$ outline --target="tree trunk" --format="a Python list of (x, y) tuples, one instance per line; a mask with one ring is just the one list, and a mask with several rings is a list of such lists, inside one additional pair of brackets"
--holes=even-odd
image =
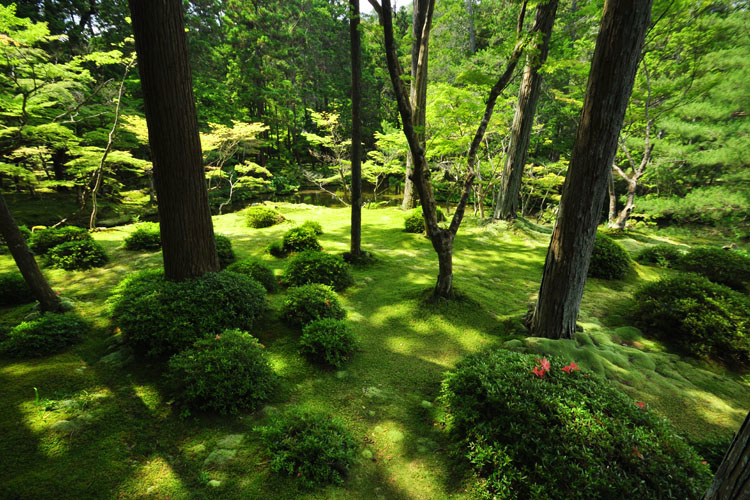
[(713, 481), (702, 500), (716, 500), (745, 499), (750, 498), (750, 412), (739, 430), (735, 436), (714, 477)]
[(0, 232), (7, 243), (9, 250), (15, 261), (18, 268), (35, 297), (39, 302), (42, 311), (58, 311), (60, 307), (60, 300), (47, 282), (17, 225), (3, 197), (0, 193)]
[(532, 335), (550, 338), (573, 338), (595, 235), (600, 216), (609, 174), (617, 147), (617, 141), (634, 81), (637, 66), (650, 16), (652, 0), (606, 0), (589, 77), (581, 118), (565, 183), (557, 217), (546, 259), (538, 300), (530, 325)]
[(502, 186), (495, 204), (495, 218), (507, 220), (514, 219), (519, 208), (519, 196), (530, 136), (540, 92), (542, 77), (539, 70), (546, 60), (549, 49), (549, 44), (558, 4), (558, 0), (549, 0), (537, 6), (535, 24), (538, 28), (542, 38), (532, 49), (532, 55), (527, 56), (527, 62), (525, 67), (512, 128), (510, 143), (502, 178)]
[(351, 231), (350, 254), (353, 259), (359, 258), (361, 254), (361, 214), (362, 206), (361, 169), (361, 55), (359, 25), (360, 21), (359, 0), (350, 0), (350, 39), (352, 82), (351, 92), (352, 104), (352, 137), (351, 160), (352, 185), (351, 190)]
[(433, 246), (438, 254), (439, 270), (436, 286), (434, 292), (434, 297), (449, 298), (453, 296), (452, 280), (453, 276), (452, 267), (452, 256), (454, 236), (446, 231), (442, 231), (438, 237), (433, 239)]
[(610, 224), (610, 227), (621, 229), (625, 228), (628, 219), (634, 207), (634, 203), (637, 185), (637, 179), (633, 178), (628, 184), (625, 207), (621, 210), (614, 222)]
[(612, 225), (614, 221), (616, 213), (616, 207), (617, 201), (614, 182), (614, 178), (613, 174), (612, 169), (609, 169), (608, 176), (608, 196), (609, 200), (608, 219), (608, 225)]
[(129, 0), (152, 155), (161, 231), (165, 278), (178, 281), (199, 276), (206, 272), (219, 271), (219, 266), (202, 165), (202, 157), (187, 49), (182, 2), (178, 0)]

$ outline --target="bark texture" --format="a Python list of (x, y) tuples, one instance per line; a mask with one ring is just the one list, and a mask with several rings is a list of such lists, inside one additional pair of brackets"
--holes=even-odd
[(607, 187), (609, 173), (617, 147), (617, 141), (632, 88), (645, 34), (650, 18), (652, 0), (606, 0), (599, 33), (594, 53), (580, 122), (563, 191), (558, 215), (552, 235), (545, 263), (538, 301), (530, 325), (532, 335), (550, 338), (572, 338), (575, 330), (595, 235)]
[(352, 133), (351, 164), (352, 183), (351, 192), (351, 230), (350, 253), (352, 258), (358, 258), (361, 254), (361, 217), (362, 201), (361, 178), (361, 58), (360, 36), (359, 29), (360, 19), (359, 0), (350, 0), (350, 41), (351, 63)]
[(187, 50), (182, 1), (178, 0), (129, 0), (152, 156), (160, 222), (165, 274), (167, 279), (178, 281), (199, 276), (205, 272), (218, 271), (219, 266), (202, 164), (201, 148)]
[(736, 435), (715, 475), (713, 482), (704, 496), (703, 500), (737, 500), (750, 498), (750, 412)]

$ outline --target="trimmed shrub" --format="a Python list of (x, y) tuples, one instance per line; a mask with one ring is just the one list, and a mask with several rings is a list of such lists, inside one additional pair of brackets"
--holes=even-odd
[(627, 251), (618, 243), (610, 237), (597, 233), (594, 244), (587, 276), (610, 280), (615, 279), (623, 279), (632, 268), (632, 261)]
[(283, 236), (282, 244), (284, 252), (300, 252), (306, 250), (323, 250), (317, 239), (315, 231), (308, 227), (296, 227), (287, 231)]
[(77, 241), (71, 241), (58, 245), (47, 252), (46, 259), (49, 265), (67, 270), (83, 270), (103, 266), (108, 262), (109, 258), (103, 247), (97, 242), (92, 239)]
[[(417, 207), (408, 214), (405, 219), (405, 232), (412, 233), (422, 233), (426, 230), (421, 206)], [(446, 220), (444, 213), (440, 207), (436, 207), (437, 217), (438, 223)]]
[(335, 292), (329, 286), (318, 284), (308, 284), (298, 287), (290, 288), (282, 306), (281, 313), (284, 320), (293, 325), (302, 327), (315, 320), (327, 318), (338, 319), (345, 319), (346, 313), (341, 305)]
[(301, 224), (300, 227), (312, 230), (316, 235), (320, 235), (324, 234), (321, 224), (317, 222), (308, 220)]
[(0, 306), (10, 306), (34, 302), (36, 300), (22, 275), (18, 272), (0, 274)]
[(47, 253), (49, 250), (63, 243), (74, 241), (92, 240), (91, 236), (85, 228), (73, 226), (64, 226), (57, 228), (50, 228), (33, 232), (29, 240), (29, 247), (35, 254), (40, 255)]
[(675, 268), (685, 271), (694, 272), (704, 276), (712, 282), (721, 284), (737, 290), (745, 291), (750, 280), (750, 258), (738, 252), (731, 250), (725, 250), (719, 247), (698, 247), (690, 250), (677, 261)]
[(262, 206), (257, 206), (248, 208), (245, 215), (248, 226), (252, 228), (263, 228), (272, 226), (282, 222), (286, 219), (275, 210)]
[(236, 330), (226, 330), (215, 336), (197, 340), (192, 347), (177, 354), (170, 359), (168, 364), (167, 383), (178, 405), (183, 408), (182, 415), (189, 415), (190, 410), (216, 412), (221, 414), (234, 413), (240, 410), (255, 411), (260, 403), (271, 397), (277, 386), (276, 376), (270, 365), (264, 348), (256, 338), (245, 332)]
[(686, 436), (686, 440), (690, 445), (700, 456), (706, 460), (713, 473), (715, 473), (722, 462), (723, 458), (733, 441), (734, 437), (734, 433), (720, 434), (715, 433), (703, 436), (698, 440), (690, 436)]
[(310, 283), (318, 283), (331, 286), (336, 290), (341, 291), (351, 285), (354, 281), (348, 265), (341, 256), (328, 254), (318, 251), (305, 251), (298, 254), (289, 261), (284, 271), (282, 280), (289, 286), (299, 286)]
[(135, 231), (130, 234), (124, 241), (126, 249), (134, 251), (139, 250), (145, 250), (149, 251), (161, 249), (161, 242), (160, 227), (158, 223), (147, 222), (138, 225)]
[(645, 264), (653, 265), (666, 268), (673, 267), (675, 263), (679, 260), (683, 253), (675, 246), (664, 244), (660, 244), (658, 245), (650, 246), (643, 249), (637, 254), (636, 259), (639, 262)]
[(673, 498), (701, 498), (711, 479), (710, 471), (697, 455), (675, 432), (668, 422), (618, 391), (607, 381), (576, 370), (562, 360), (550, 357), (548, 372), (533, 355), (494, 349), (463, 358), (443, 382), (441, 399), (447, 407), (447, 428), (459, 445), (460, 454), (468, 458), (478, 479), (477, 486), (481, 498), (617, 499), (624, 498), (654, 499)]
[(88, 328), (87, 323), (74, 314), (45, 313), (37, 319), (30, 321), (25, 321), (9, 331), (7, 339), (0, 344), (0, 352), (11, 357), (40, 357), (56, 353), (80, 341), (83, 337)]
[(269, 426), (259, 428), (261, 439), (271, 460), (271, 471), (280, 472), (298, 479), (303, 487), (310, 488), (326, 484), (342, 484), (349, 468), (356, 458), (356, 448), (355, 439), (340, 420), (326, 413), (303, 411), (293, 411), (275, 418)]
[(266, 248), (266, 252), (270, 254), (275, 257), (280, 258), (284, 257), (286, 254), (284, 250), (283, 243), (279, 241), (275, 242), (271, 242)]
[(232, 248), (231, 240), (227, 237), (222, 235), (215, 235), (216, 248), (217, 250), (220, 266), (221, 270), (225, 268), (235, 260), (235, 256), (234, 252)]
[(356, 341), (353, 331), (345, 321), (327, 318), (314, 321), (303, 328), (300, 340), (300, 352), (311, 361), (339, 368), (343, 365), (344, 361), (352, 355), (356, 347)]
[(271, 292), (275, 290), (277, 282), (272, 270), (263, 264), (253, 259), (243, 259), (229, 265), (226, 270), (232, 272), (248, 276), (257, 281), (269, 292)]
[(249, 332), (266, 307), (265, 290), (258, 282), (246, 276), (230, 272), (208, 273), (198, 278), (181, 282), (165, 281), (162, 271), (144, 271), (122, 281), (114, 290), (109, 302), (111, 317), (114, 324), (120, 328), (126, 341), (138, 351), (152, 357), (173, 354), (191, 346), (196, 340), (208, 336), (214, 336), (229, 328), (239, 328)]
[(750, 360), (750, 298), (727, 287), (713, 283), (703, 277), (695, 275), (682, 275), (646, 284), (635, 292), (632, 316), (635, 323), (645, 331), (673, 345), (684, 352), (700, 358), (713, 358), (732, 364), (747, 365)]

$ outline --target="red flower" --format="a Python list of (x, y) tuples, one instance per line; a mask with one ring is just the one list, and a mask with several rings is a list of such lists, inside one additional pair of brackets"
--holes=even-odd
[(576, 363), (572, 361), (569, 365), (562, 368), (563, 371), (569, 374), (572, 371), (580, 371), (580, 369)]
[(639, 408), (644, 409), (646, 405), (645, 404), (645, 403), (638, 401), (635, 402), (635, 403)]
[(59, 291), (55, 291), (55, 294), (59, 296), (60, 294), (60, 292)]
[(544, 371), (549, 371), (550, 369), (550, 362), (546, 359), (548, 358), (544, 358), (540, 360), (539, 359), (535, 360), (540, 363), (541, 367)]
[(569, 366), (564, 366), (566, 367), (562, 367), (562, 370), (567, 373), (570, 373), (571, 369), (571, 367)]
[(325, 302), (328, 307), (332, 306), (331, 305), (330, 301), (328, 300), (330, 299), (325, 299)]
[(218, 339), (216, 340), (220, 339), (220, 335), (218, 334), (217, 333), (215, 338)]
[(536, 366), (532, 371), (534, 374), (540, 378), (544, 378), (543, 377), (546, 372), (546, 370), (542, 367)]
[(707, 460), (706, 462), (705, 460), (701, 462), (703, 465), (707, 465)]

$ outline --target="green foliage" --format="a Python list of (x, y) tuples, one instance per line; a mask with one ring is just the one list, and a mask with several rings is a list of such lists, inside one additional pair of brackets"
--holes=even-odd
[(698, 439), (687, 437), (687, 440), (691, 447), (693, 447), (699, 455), (705, 459), (713, 472), (715, 473), (720, 465), (734, 438), (734, 433), (725, 433), (721, 434), (712, 434)]
[(86, 239), (78, 241), (69, 241), (58, 245), (47, 252), (46, 258), (49, 265), (67, 270), (83, 270), (103, 266), (108, 262), (109, 258), (103, 247), (97, 242), (92, 239)]
[(223, 269), (225, 268), (235, 260), (235, 256), (234, 252), (232, 248), (231, 240), (227, 237), (222, 235), (215, 235), (216, 248), (217, 250), (219, 260), (220, 268)]
[(109, 300), (111, 316), (114, 325), (120, 328), (125, 339), (137, 350), (149, 356), (169, 355), (185, 349), (201, 338), (218, 334), (229, 328), (239, 328), (249, 332), (266, 307), (265, 289), (256, 281), (246, 276), (230, 272), (208, 273), (198, 278), (181, 282), (166, 282), (161, 271), (144, 271), (122, 281), (114, 290)]
[(245, 332), (236, 329), (224, 331), (214, 337), (207, 337), (196, 341), (193, 346), (173, 356), (168, 363), (167, 383), (176, 402), (185, 409), (183, 414), (193, 410), (215, 412), (222, 414), (235, 413), (241, 410), (256, 410), (259, 404), (272, 396), (277, 386), (276, 376), (269, 363), (265, 349), (256, 338)]
[(745, 190), (741, 189), (745, 184), (744, 179), (737, 179), (734, 185), (725, 185), (702, 187), (697, 187), (682, 197), (675, 196), (669, 197), (646, 196), (638, 201), (638, 210), (658, 221), (682, 224), (699, 223), (713, 226), (722, 225), (733, 225), (744, 221), (750, 213), (750, 201)]
[(52, 313), (46, 313), (37, 319), (30, 321), (25, 321), (10, 330), (7, 339), (0, 344), (0, 352), (11, 357), (41, 357), (56, 353), (80, 341), (88, 329), (87, 323), (73, 313), (62, 314)]
[(342, 484), (347, 473), (356, 457), (356, 443), (354, 438), (341, 421), (329, 414), (305, 411), (293, 411), (275, 418), (269, 426), (259, 428), (261, 439), (271, 460), (271, 469), (275, 472), (280, 472), (293, 477), (297, 477), (303, 487), (310, 488), (326, 484)]
[(750, 280), (750, 257), (732, 250), (725, 250), (719, 247), (697, 247), (690, 250), (677, 261), (674, 267), (683, 271), (694, 272), (704, 276), (714, 283), (718, 283), (740, 291), (746, 290)]
[(317, 235), (321, 235), (324, 233), (321, 224), (315, 221), (312, 221), (309, 220), (300, 225), (300, 227), (303, 228), (311, 230)]
[[(405, 232), (412, 233), (421, 233), (425, 232), (425, 225), (421, 206), (408, 213), (404, 221), (405, 228)], [(446, 219), (441, 207), (436, 207), (438, 223)]]
[(588, 276), (604, 279), (623, 279), (632, 268), (632, 261), (627, 251), (618, 242), (607, 236), (597, 233), (593, 248), (588, 272)]
[(158, 250), (161, 246), (161, 241), (160, 228), (158, 223), (147, 222), (138, 225), (135, 231), (125, 238), (125, 248), (128, 250)]
[(303, 328), (300, 340), (300, 352), (311, 361), (329, 365), (337, 368), (341, 367), (346, 359), (352, 355), (356, 347), (356, 341), (353, 331), (345, 321), (327, 318), (311, 322)]
[(277, 258), (281, 258), (285, 256), (286, 252), (284, 251), (283, 242), (279, 241), (275, 241), (277, 242), (272, 242), (268, 244), (266, 248), (266, 252)]
[(281, 313), (284, 320), (293, 325), (302, 327), (315, 320), (327, 318), (338, 319), (344, 319), (346, 314), (336, 294), (331, 287), (319, 284), (308, 284), (298, 287), (290, 288), (282, 306)]
[(678, 248), (672, 245), (664, 244), (660, 244), (646, 247), (637, 254), (636, 259), (639, 262), (645, 264), (653, 265), (666, 268), (673, 267), (683, 254)]
[(300, 226), (288, 230), (283, 236), (283, 248), (285, 252), (300, 252), (306, 250), (323, 250), (317, 239), (315, 230), (309, 227), (304, 227)]
[(318, 251), (307, 250), (298, 254), (289, 261), (284, 271), (282, 280), (289, 286), (298, 286), (310, 283), (318, 283), (331, 286), (338, 291), (343, 290), (352, 284), (354, 280), (348, 265), (341, 256), (333, 255)]
[(36, 300), (32, 292), (22, 275), (18, 272), (0, 274), (0, 306), (10, 306), (34, 302)]
[(272, 226), (282, 222), (286, 219), (275, 210), (262, 206), (254, 206), (246, 210), (246, 220), (249, 227), (254, 228), (263, 228)]
[(265, 265), (254, 259), (243, 259), (229, 265), (226, 270), (232, 272), (248, 276), (257, 281), (269, 292), (274, 291), (277, 283), (273, 271)]
[(74, 226), (65, 226), (57, 228), (52, 228), (36, 231), (32, 234), (29, 240), (29, 247), (35, 254), (40, 255), (47, 253), (49, 250), (63, 243), (75, 241), (91, 240), (91, 236), (86, 229)]
[(685, 352), (701, 358), (709, 357), (732, 364), (747, 365), (750, 360), (750, 299), (740, 293), (696, 275), (682, 275), (646, 284), (634, 294), (633, 319), (637, 325), (649, 333), (665, 340)]
[(540, 370), (542, 362), (533, 355), (494, 349), (463, 358), (443, 382), (441, 399), (447, 407), (447, 422), (449, 431), (471, 463), (477, 477), (481, 498), (534, 498), (567, 499), (605, 498), (700, 498), (711, 479), (708, 467), (701, 465), (699, 457), (672, 429), (668, 422), (619, 392), (605, 380), (568, 368), (568, 373), (562, 369), (569, 361), (551, 357), (549, 370), (540, 377), (531, 371)]
[[(19, 225), (18, 228), (22, 235), (25, 241), (28, 242), (31, 236), (31, 230), (25, 225)], [(7, 243), (4, 239), (0, 234), (0, 252), (3, 252), (7, 247)]]

